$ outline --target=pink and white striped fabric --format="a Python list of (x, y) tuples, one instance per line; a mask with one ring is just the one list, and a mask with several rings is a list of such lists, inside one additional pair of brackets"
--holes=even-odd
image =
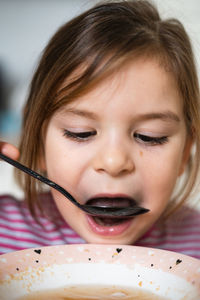
[(0, 254), (20, 250), (27, 248), (42, 246), (50, 246), (64, 244), (70, 244), (85, 243), (66, 223), (62, 218), (57, 209), (52, 199), (49, 194), (45, 194), (41, 196), (41, 200), (45, 208), (46, 215), (52, 216), (53, 222), (44, 217), (40, 216), (40, 220), (41, 226), (34, 220), (30, 214), (28, 209), (23, 201), (16, 200), (16, 199), (7, 195), (5, 196), (0, 196)]
[[(0, 254), (20, 250), (27, 248), (65, 244), (80, 244), (85, 243), (66, 223), (61, 216), (49, 194), (45, 194), (41, 196), (41, 201), (45, 208), (46, 215), (53, 217), (52, 221), (48, 220), (44, 215), (40, 217), (41, 226), (34, 221), (29, 212), (24, 202), (7, 195), (0, 196)], [(164, 224), (160, 222), (153, 226), (135, 245), (163, 249), (182, 253), (200, 259), (200, 212), (190, 208), (182, 207), (176, 214), (168, 219)]]
[(200, 211), (193, 209), (189, 207), (183, 206), (169, 218), (165, 222), (161, 221), (152, 227), (135, 245), (162, 249), (166, 250), (173, 251), (194, 257), (200, 259)]

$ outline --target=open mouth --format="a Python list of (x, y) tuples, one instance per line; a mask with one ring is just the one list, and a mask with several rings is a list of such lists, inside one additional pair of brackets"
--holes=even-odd
[[(113, 198), (107, 197), (100, 197), (98, 198), (90, 199), (87, 203), (88, 205), (92, 205), (94, 206), (107, 208), (114, 207), (124, 208), (131, 207), (137, 205), (136, 201), (130, 198), (122, 197), (117, 197)], [(121, 224), (127, 222), (127, 218), (119, 217), (120, 218), (104, 217), (94, 216), (92, 217), (91, 217), (96, 224), (100, 226), (108, 226), (106, 227), (116, 226)]]

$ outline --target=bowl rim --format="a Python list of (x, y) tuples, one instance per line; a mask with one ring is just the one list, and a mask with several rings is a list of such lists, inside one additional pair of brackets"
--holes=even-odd
[(8, 253), (0, 256), (0, 291), (4, 285), (11, 286), (13, 281), (17, 281), (25, 276), (30, 275), (31, 271), (37, 272), (44, 271), (46, 267), (62, 266), (63, 264), (72, 267), (75, 265), (83, 265), (87, 264), (88, 266), (99, 265), (104, 265), (117, 266), (122, 265), (129, 269), (132, 269), (139, 266), (141, 269), (149, 271), (153, 274), (153, 272), (161, 272), (165, 275), (176, 276), (177, 279), (183, 280), (198, 292), (200, 297), (200, 260), (180, 253), (154, 248), (150, 248), (138, 246), (125, 245), (79, 244), (72, 244), (68, 245), (60, 245), (32, 248)]

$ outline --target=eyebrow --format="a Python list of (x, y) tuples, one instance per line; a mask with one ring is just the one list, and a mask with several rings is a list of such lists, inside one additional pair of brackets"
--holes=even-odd
[[(136, 121), (141, 121), (154, 120), (159, 119), (165, 121), (171, 121), (180, 122), (180, 119), (177, 114), (171, 111), (165, 111), (163, 112), (152, 112), (143, 114), (139, 114), (136, 118)], [(71, 113), (75, 115), (82, 116), (80, 117), (88, 118), (93, 120), (97, 120), (98, 118), (98, 116), (94, 113), (90, 111), (85, 110), (81, 110), (72, 108), (68, 108), (64, 110), (64, 113)]]
[(67, 113), (72, 113), (72, 114), (87, 118), (94, 120), (97, 120), (98, 118), (98, 116), (94, 113), (90, 111), (82, 110), (71, 108), (67, 108), (62, 112)]
[(146, 120), (150, 120), (159, 119), (165, 121), (171, 121), (180, 122), (180, 119), (177, 114), (171, 111), (165, 111), (163, 112), (152, 112), (144, 114), (139, 114), (141, 115), (137, 116), (137, 120), (139, 121), (144, 120), (144, 121)]

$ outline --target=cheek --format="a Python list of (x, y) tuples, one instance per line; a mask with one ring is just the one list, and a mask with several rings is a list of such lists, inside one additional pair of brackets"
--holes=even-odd
[(86, 236), (86, 238), (88, 234), (87, 229), (85, 226), (85, 216), (83, 212), (77, 207), (64, 197), (61, 195), (56, 191), (52, 191), (52, 194), (56, 205), (61, 215), (68, 225), (76, 232), (81, 236)]
[(76, 169), (74, 165), (75, 158), (73, 158), (73, 151), (70, 151), (66, 149), (64, 140), (59, 137), (59, 138), (53, 134), (50, 130), (47, 134), (45, 144), (45, 168), (49, 178), (59, 184), (59, 185), (63, 185), (64, 188), (67, 182), (74, 177), (74, 173)]
[(58, 209), (60, 213), (64, 219), (68, 223), (71, 225), (71, 221), (73, 223), (74, 216), (77, 216), (79, 212), (79, 209), (66, 198), (58, 192), (54, 190), (52, 190), (52, 195)]
[(74, 215), (74, 214), (77, 209), (79, 210), (73, 203), (60, 193), (57, 191), (52, 189), (51, 192), (54, 200), (60, 212), (63, 216), (68, 215), (66, 216)]
[[(70, 164), (72, 163), (67, 163), (67, 160), (55, 160), (55, 162), (48, 163), (47, 166), (47, 170), (48, 178), (50, 179), (65, 189), (75, 197), (76, 197), (75, 190), (76, 187), (78, 186), (79, 178), (75, 168)], [(60, 192), (58, 196), (62, 195), (60, 194)]]
[(88, 179), (86, 175), (88, 162), (86, 160), (86, 156), (78, 154), (78, 156), (74, 153), (70, 151), (62, 151), (55, 153), (56, 152), (52, 149), (46, 152), (46, 170), (49, 179), (50, 179), (65, 189), (76, 199), (80, 202), (84, 194), (85, 196), (84, 189), (85, 191), (84, 185), (88, 186)]
[(146, 155), (146, 160), (143, 165), (142, 179), (143, 185), (144, 195), (150, 205), (158, 209), (162, 207), (165, 207), (170, 199), (171, 195), (173, 191), (178, 177), (181, 164), (181, 158), (180, 151), (169, 151), (164, 153), (164, 156), (162, 152), (158, 153), (157, 151), (156, 155), (151, 155), (151, 157)]

